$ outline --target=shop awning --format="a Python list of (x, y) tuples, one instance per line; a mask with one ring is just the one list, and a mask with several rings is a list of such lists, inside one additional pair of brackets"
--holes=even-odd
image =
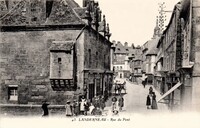
[(159, 98), (157, 102), (158, 102), (167, 96), (180, 86), (183, 84), (180, 82), (179, 82), (169, 90), (162, 96)]

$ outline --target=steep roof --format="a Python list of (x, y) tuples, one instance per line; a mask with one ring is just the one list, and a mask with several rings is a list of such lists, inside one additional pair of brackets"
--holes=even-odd
[(46, 24), (60, 25), (73, 24), (83, 24), (82, 20), (81, 19), (77, 13), (75, 12), (73, 8), (76, 7), (78, 7), (78, 5), (77, 5), (73, 2), (72, 1), (74, 0), (66, 0), (67, 4), (61, 3), (59, 2), (61, 1), (54, 1), (52, 10), (50, 15), (46, 22)]
[(154, 38), (149, 41), (148, 42), (148, 50), (146, 55), (156, 55), (158, 51), (157, 46), (158, 43), (160, 38)]
[(39, 25), (56, 25), (81, 24), (85, 24), (80, 17), (73, 8), (79, 8), (79, 5), (73, 0), (53, 0), (53, 3), (49, 17), (46, 17), (46, 9), (45, 0), (30, 0), (32, 1), (26, 0), (12, 0), (10, 4), (11, 8), (10, 9), (6, 8), (6, 3), (2, 2), (1, 6), (4, 7), (5, 11), (1, 11), (0, 14), (0, 25), (5, 26), (10, 26)]
[(80, 7), (76, 7), (78, 8), (74, 8), (75, 12), (81, 17), (79, 18), (85, 18), (86, 17), (86, 13), (85, 13), (87, 9), (86, 7), (82, 8)]
[(133, 48), (128, 46), (124, 46), (121, 42), (117, 42), (115, 46), (115, 53), (126, 54), (135, 54), (135, 49), (133, 49)]

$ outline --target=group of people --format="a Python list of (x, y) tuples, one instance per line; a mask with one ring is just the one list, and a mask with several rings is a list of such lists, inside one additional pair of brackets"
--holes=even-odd
[(92, 100), (91, 102), (83, 97), (82, 97), (80, 102), (76, 101), (75, 100), (72, 104), (69, 102), (67, 102), (66, 106), (65, 104), (66, 112), (66, 116), (70, 116), (85, 115), (102, 115), (102, 111), (104, 110), (105, 106), (105, 100), (103, 96), (95, 96)]
[(158, 109), (157, 105), (156, 96), (155, 92), (154, 92), (152, 87), (149, 88), (149, 94), (148, 92), (146, 103), (147, 109)]
[(119, 96), (120, 95), (121, 95), (122, 90), (124, 90), (126, 94), (126, 86), (125, 88), (126, 84), (126, 82), (125, 80), (122, 84), (120, 81), (116, 80), (114, 86), (115, 84), (114, 89), (116, 95), (118, 91)]
[(124, 106), (124, 98), (120, 95), (121, 96), (117, 99), (118, 98), (114, 96), (112, 99), (112, 111), (114, 114), (118, 114), (119, 111), (122, 111), (122, 109)]
[[(92, 100), (91, 102), (83, 97), (82, 97), (80, 101), (76, 100), (72, 101), (74, 102), (68, 101), (67, 102), (65, 106), (66, 112), (66, 116), (70, 116), (87, 115), (102, 115), (102, 111), (104, 110), (105, 106), (105, 100), (103, 96), (95, 96)], [(48, 109), (48, 105), (49, 105), (46, 101), (44, 102), (43, 102), (42, 106), (43, 112), (43, 116), (48, 116), (49, 114)]]

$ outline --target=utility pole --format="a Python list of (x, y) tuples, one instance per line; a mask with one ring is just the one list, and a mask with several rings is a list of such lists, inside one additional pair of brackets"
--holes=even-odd
[(163, 3), (158, 3), (159, 7), (159, 11), (158, 9), (159, 13), (159, 16), (157, 16), (158, 22), (158, 27), (160, 28), (161, 34), (163, 32), (165, 28), (164, 29), (166, 18), (166, 11), (163, 9), (166, 8), (165, 3), (166, 2), (161, 2)]

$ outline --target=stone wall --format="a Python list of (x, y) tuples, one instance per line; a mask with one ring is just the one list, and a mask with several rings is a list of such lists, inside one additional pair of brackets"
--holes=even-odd
[(84, 64), (85, 64), (85, 68), (89, 68), (89, 61), (88, 62), (89, 56), (89, 48), (91, 51), (91, 66), (90, 68), (92, 69), (109, 70), (110, 70), (110, 54), (111, 44), (105, 40), (101, 37), (96, 35), (94, 32), (90, 31), (90, 33), (87, 29), (87, 31), (85, 31), (85, 48), (84, 47), (85, 57), (84, 55), (85, 59)]
[(13, 103), (8, 100), (8, 85), (18, 85), (18, 101), (14, 103), (24, 104), (31, 103), (36, 104), (41, 101), (46, 99), (50, 102), (57, 104), (61, 104), (65, 103), (68, 98), (72, 98), (71, 94), (74, 92), (66, 92), (62, 91), (58, 92), (52, 90), (49, 79), (50, 71), (50, 48), (52, 41), (59, 41), (74, 40), (77, 36), (80, 30), (75, 30), (69, 31), (71, 30), (63, 31), (57, 30), (55, 31), (29, 31), (7, 32), (1, 32), (0, 50), (0, 91), (0, 103)]
[(193, 17), (192, 24), (192, 37), (193, 35), (191, 42), (191, 54), (190, 58), (192, 62), (194, 62), (193, 72), (192, 87), (192, 105), (194, 108), (194, 110), (200, 111), (200, 41), (199, 43), (200, 35), (200, 8), (194, 8), (196, 7), (200, 5), (200, 0), (193, 0), (193, 6), (196, 6), (193, 8), (192, 9), (192, 19)]

